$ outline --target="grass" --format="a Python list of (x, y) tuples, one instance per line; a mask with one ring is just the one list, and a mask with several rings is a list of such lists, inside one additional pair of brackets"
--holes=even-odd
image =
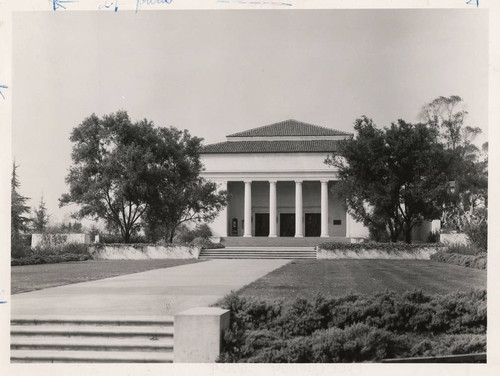
[(32, 265), (28, 265), (11, 267), (11, 293), (14, 294), (58, 286), (101, 279), (140, 272), (156, 269), (165, 268), (194, 263), (200, 261), (192, 259), (150, 259), (146, 260), (93, 260), (52, 264)]
[(417, 289), (430, 294), (444, 294), (460, 290), (467, 290), (471, 288), (486, 288), (486, 271), (425, 260), (295, 260), (239, 290), (237, 294), (241, 296), (253, 296), (269, 301), (278, 299), (291, 301), (298, 297), (312, 298), (319, 293), (326, 297), (336, 297), (345, 295), (350, 292), (364, 294), (369, 294), (386, 289), (400, 292)]

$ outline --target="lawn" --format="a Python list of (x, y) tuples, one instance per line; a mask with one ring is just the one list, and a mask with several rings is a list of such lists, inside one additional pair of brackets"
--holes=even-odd
[(52, 264), (30, 265), (11, 267), (11, 290), (13, 294), (75, 283), (101, 279), (140, 272), (156, 269), (172, 267), (202, 261), (191, 259), (149, 259), (147, 260), (92, 260), (84, 261)]
[(331, 297), (343, 296), (350, 292), (364, 294), (372, 294), (377, 291), (386, 290), (402, 291), (418, 289), (430, 294), (444, 294), (460, 290), (466, 290), (472, 288), (486, 288), (486, 271), (426, 260), (295, 260), (239, 290), (237, 294), (241, 296), (253, 296), (270, 301), (278, 299), (293, 300), (299, 296), (310, 298), (314, 297), (317, 293)]

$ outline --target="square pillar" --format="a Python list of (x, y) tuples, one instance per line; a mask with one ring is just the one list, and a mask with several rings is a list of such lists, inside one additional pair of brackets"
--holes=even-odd
[(248, 181), (244, 181), (245, 185), (244, 196), (244, 233), (243, 237), (252, 237), (252, 200), (251, 185), (252, 181), (246, 180)]
[(213, 307), (197, 307), (179, 313), (174, 316), (174, 363), (211, 363), (215, 362), (220, 353), (221, 339), (223, 331), (229, 329), (230, 314), (229, 310)]
[(328, 180), (321, 180), (321, 237), (329, 237), (328, 222), (329, 215), (328, 210)]
[(303, 180), (295, 180), (295, 233), (295, 237), (303, 237), (303, 224), (302, 220), (303, 214), (303, 203), (302, 184)]
[(270, 192), (269, 190), (270, 195), (269, 208), (269, 237), (277, 237), (276, 223), (277, 213), (277, 180), (270, 180), (269, 182)]

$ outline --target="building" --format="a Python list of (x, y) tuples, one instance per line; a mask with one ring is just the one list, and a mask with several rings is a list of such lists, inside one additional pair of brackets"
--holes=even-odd
[(324, 163), (326, 156), (336, 151), (340, 141), (351, 136), (352, 134), (295, 120), (288, 120), (229, 135), (226, 141), (205, 146), (201, 158), (205, 166), (202, 176), (207, 179), (218, 183), (220, 188), (228, 191), (230, 198), (228, 205), (210, 225), (215, 237), (298, 237), (347, 238), (367, 237), (368, 231), (362, 224), (358, 223), (346, 212), (343, 200), (335, 196), (332, 191), (338, 179), (337, 171)]

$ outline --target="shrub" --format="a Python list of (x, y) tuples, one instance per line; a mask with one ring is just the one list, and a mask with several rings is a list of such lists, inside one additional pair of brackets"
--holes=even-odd
[(324, 250), (340, 250), (355, 251), (353, 252), (364, 250), (380, 250), (388, 252), (388, 253), (402, 251), (411, 253), (419, 250), (423, 248), (430, 248), (443, 247), (439, 244), (427, 244), (423, 243), (417, 244), (410, 244), (402, 242), (394, 243), (385, 243), (367, 242), (365, 243), (322, 243), (317, 247)]
[(484, 220), (478, 224), (469, 223), (464, 227), (464, 231), (468, 237), (471, 243), (481, 252), (487, 252), (488, 234), (488, 225), (486, 220)]
[(477, 255), (483, 252), (481, 252), (481, 251), (474, 246), (470, 244), (465, 245), (463, 244), (458, 244), (454, 243), (447, 246), (446, 251), (448, 253), (467, 255)]
[(190, 244), (195, 246), (200, 247), (203, 249), (216, 249), (225, 248), (223, 244), (219, 243), (214, 243), (208, 239), (207, 238), (197, 237)]
[(174, 239), (174, 242), (182, 244), (191, 243), (197, 238), (201, 238), (206, 239), (210, 238), (212, 236), (212, 232), (207, 224), (199, 224), (193, 229), (188, 228), (186, 225), (181, 225), (177, 231), (177, 233)]
[(487, 270), (487, 254), (485, 253), (474, 255), (462, 254), (446, 252), (438, 252), (430, 256), (431, 260), (457, 265), (465, 267), (469, 267), (483, 270)]
[[(125, 243), (122, 236), (117, 234), (101, 234), (99, 238), (100, 243), (111, 244), (123, 244)], [(130, 238), (129, 242), (126, 244), (141, 244), (148, 243), (146, 237), (141, 235), (132, 235)]]
[(46, 255), (38, 254), (32, 255), (28, 257), (17, 258), (11, 260), (11, 266), (31, 265), (40, 264), (45, 264), (65, 262), (76, 261), (83, 261), (91, 259), (91, 256), (88, 254), (68, 254), (50, 255)]
[(426, 240), (429, 243), (439, 243), (440, 239), (440, 232), (438, 231), (433, 231), (429, 233)]
[(470, 334), (461, 334), (459, 335), (445, 335), (420, 339), (414, 339), (412, 347), (409, 356), (412, 357), (424, 357), (450, 355), (455, 355), (477, 353), (486, 352), (486, 335)]
[(88, 245), (79, 243), (65, 243), (67, 244), (52, 245), (38, 246), (34, 248), (33, 253), (37, 255), (53, 255), (76, 254), (88, 254)]
[[(399, 294), (392, 292), (381, 292), (372, 296), (354, 294), (328, 299), (318, 296), (311, 301), (301, 298), (286, 306), (281, 301), (270, 303), (252, 298), (243, 298), (233, 294), (226, 297), (223, 306), (231, 311), (231, 327), (224, 335), (220, 362), (332, 362), (373, 361), (385, 358), (424, 355), (434, 352), (443, 354), (483, 351), (485, 344), (484, 335), (486, 331), (486, 290), (471, 290), (440, 296), (432, 296), (416, 291)], [(458, 340), (451, 346), (453, 337)], [(445, 343), (449, 344), (447, 351)]]

